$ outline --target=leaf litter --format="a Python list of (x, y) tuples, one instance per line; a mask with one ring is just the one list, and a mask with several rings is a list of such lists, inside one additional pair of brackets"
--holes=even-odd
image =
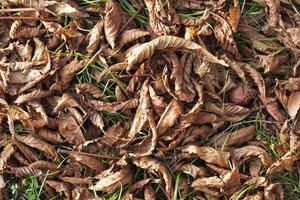
[(275, 0), (213, 1), (197, 0), (105, 0), (101, 1), (83, 0), (60, 1), (56, 0), (2, 0), (1, 4), (0, 49), (0, 121), (1, 125), (0, 182), (0, 199), (139, 199), (264, 199), (269, 200), (300, 199), (300, 188), (290, 188), (288, 178), (281, 180), (276, 178), (284, 173), (293, 174), (299, 165), (300, 131), (299, 121), (300, 99), (299, 59), (300, 53), (300, 5), (299, 1)]

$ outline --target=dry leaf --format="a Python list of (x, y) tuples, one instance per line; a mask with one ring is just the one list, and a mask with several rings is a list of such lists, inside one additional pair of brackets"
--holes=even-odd
[(211, 147), (199, 147), (195, 145), (188, 145), (182, 148), (184, 149), (180, 150), (184, 153), (194, 154), (198, 156), (201, 159), (208, 163), (218, 165), (225, 168), (228, 168), (229, 154), (228, 152), (218, 151), (215, 149)]
[(45, 155), (50, 157), (54, 160), (56, 160), (58, 159), (58, 155), (55, 148), (51, 145), (36, 137), (29, 135), (17, 135), (15, 136), (18, 141), (23, 143), (31, 147), (38, 149), (44, 153)]
[(108, 42), (113, 49), (116, 47), (116, 39), (118, 35), (119, 30), (121, 25), (121, 20), (120, 9), (115, 1), (116, 0), (108, 0), (108, 1), (106, 5), (106, 11), (107, 11), (104, 22), (104, 30), (105, 36)]

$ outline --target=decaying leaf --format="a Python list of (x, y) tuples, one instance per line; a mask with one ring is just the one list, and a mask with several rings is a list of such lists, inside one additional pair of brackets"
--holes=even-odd
[(58, 159), (58, 155), (54, 147), (51, 145), (36, 137), (29, 135), (24, 136), (22, 135), (17, 135), (15, 136), (18, 141), (23, 143), (31, 147), (36, 148), (43, 152), (45, 155), (50, 157), (54, 160), (56, 160)]
[(180, 102), (176, 100), (172, 100), (166, 108), (159, 121), (157, 125), (158, 133), (159, 134), (163, 134), (167, 129), (175, 124), (179, 117), (180, 116), (183, 114), (183, 110), (181, 102)]
[(116, 39), (118, 35), (119, 30), (121, 25), (121, 17), (120, 13), (119, 8), (115, 0), (109, 0), (106, 5), (106, 9), (107, 11), (104, 22), (104, 30), (105, 36), (108, 42), (112, 48), (115, 48), (116, 46)]
[(112, 171), (112, 168), (109, 169), (104, 171), (98, 175), (98, 177), (100, 180), (94, 185), (89, 188), (91, 190), (108, 192), (110, 193), (116, 190), (117, 188), (130, 183), (132, 179), (133, 174), (130, 166), (128, 165), (123, 168), (122, 168), (118, 171)]
[(172, 199), (173, 193), (174, 188), (173, 188), (171, 175), (167, 167), (158, 161), (149, 157), (141, 157), (143, 158), (135, 159), (133, 162), (135, 165), (143, 169), (148, 170), (153, 173), (159, 173), (160, 176), (162, 176), (164, 182), (167, 198)]
[(227, 168), (228, 166), (229, 157), (229, 153), (227, 152), (218, 151), (215, 149), (211, 147), (199, 147), (195, 145), (188, 145), (182, 148), (184, 149), (180, 150), (185, 153), (195, 154), (196, 155), (201, 159), (208, 163), (218, 165), (222, 167)]
[(129, 52), (126, 56), (128, 65), (127, 70), (131, 69), (133, 65), (141, 62), (147, 58), (151, 57), (153, 54), (155, 50), (163, 50), (170, 49), (185, 50), (193, 52), (198, 56), (202, 56), (209, 62), (217, 63), (223, 65), (227, 66), (227, 64), (222, 60), (220, 60), (199, 44), (173, 36), (161, 36), (147, 43), (145, 43), (136, 47)]

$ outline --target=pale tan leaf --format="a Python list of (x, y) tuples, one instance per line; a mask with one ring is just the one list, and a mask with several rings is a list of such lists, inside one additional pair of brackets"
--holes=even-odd
[(19, 104), (21, 104), (29, 101), (33, 101), (39, 99), (44, 98), (48, 96), (53, 92), (49, 91), (47, 91), (38, 89), (36, 90), (35, 90), (29, 93), (18, 96), (18, 98), (16, 99), (14, 103)]
[(128, 53), (126, 55), (128, 65), (127, 70), (131, 69), (133, 65), (141, 62), (147, 58), (150, 58), (153, 54), (155, 50), (165, 50), (169, 49), (182, 50), (186, 50), (194, 52), (195, 54), (199, 56), (203, 56), (203, 58), (209, 62), (217, 63), (226, 66), (228, 65), (222, 60), (220, 60), (203, 47), (202, 46), (195, 43), (178, 37), (172, 36), (161, 36), (157, 38), (156, 38), (151, 41), (138, 46), (134, 48)]
[(86, 49), (87, 49), (87, 52), (92, 53), (96, 51), (99, 46), (101, 38), (103, 35), (104, 21), (102, 20), (98, 22), (97, 22), (95, 26), (92, 29), (88, 35), (89, 39), (89, 43)]
[(149, 82), (147, 79), (143, 84), (143, 85), (140, 92), (139, 106), (138, 107), (134, 118), (130, 129), (128, 135), (129, 138), (133, 138), (135, 135), (137, 133), (142, 130), (143, 126), (144, 126), (148, 119), (148, 112), (150, 112), (150, 107), (151, 105), (149, 93)]
[(106, 5), (106, 11), (107, 11), (104, 22), (104, 30), (105, 36), (108, 42), (112, 48), (115, 48), (116, 46), (116, 39), (118, 35), (119, 30), (121, 25), (122, 20), (119, 8), (115, 0), (108, 0), (107, 4)]
[(183, 114), (183, 108), (182, 103), (174, 99), (173, 99), (166, 108), (159, 121), (157, 125), (158, 134), (160, 135), (164, 133), (168, 128), (172, 126), (177, 122), (179, 117)]
[(88, 188), (91, 190), (100, 191), (101, 191), (110, 193), (114, 191), (119, 187), (123, 186), (130, 183), (132, 179), (133, 173), (131, 167), (128, 165), (124, 167), (117, 171), (112, 171), (112, 169), (109, 169), (104, 171), (99, 175), (98, 176), (100, 180), (94, 185)]
[(300, 92), (292, 92), (290, 96), (288, 98), (287, 105), (287, 109), (289, 114), (292, 119), (294, 119), (296, 116), (299, 110), (300, 106)]
[(201, 159), (208, 163), (218, 165), (225, 168), (228, 168), (229, 157), (229, 153), (228, 152), (218, 151), (215, 149), (211, 147), (205, 146), (207, 147), (199, 147), (195, 145), (188, 145), (184, 147), (183, 147), (181, 151), (184, 153), (194, 154), (198, 156)]
[(123, 31), (118, 40), (119, 40), (118, 43), (120, 47), (121, 47), (140, 38), (146, 36), (150, 34), (148, 31), (146, 31), (139, 29), (129, 29), (131, 30), (127, 30)]

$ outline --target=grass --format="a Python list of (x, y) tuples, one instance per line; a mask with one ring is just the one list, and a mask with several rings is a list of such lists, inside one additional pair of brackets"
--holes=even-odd
[(9, 195), (9, 199), (28, 200), (41, 200), (45, 199), (50, 200), (55, 200), (59, 199), (55, 196), (56, 197), (49, 197), (42, 187), (43, 185), (40, 184), (37, 177), (29, 176), (27, 177), (26, 177), (19, 183), (14, 182), (14, 180), (10, 180), (7, 184), (8, 193)]

